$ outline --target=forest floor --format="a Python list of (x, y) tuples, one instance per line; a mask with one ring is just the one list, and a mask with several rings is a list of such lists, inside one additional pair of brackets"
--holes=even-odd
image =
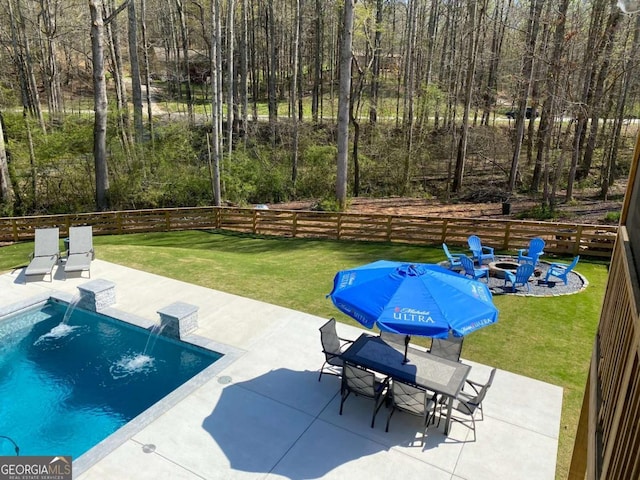
[[(538, 205), (540, 201), (522, 196), (513, 198), (509, 215), (502, 214), (502, 202), (486, 202), (482, 203), (458, 202), (447, 203), (432, 199), (401, 197), (374, 198), (358, 197), (350, 198), (347, 213), (365, 213), (475, 218), (524, 219), (539, 220), (526, 214)], [(574, 201), (565, 203), (563, 196), (557, 207), (557, 217), (548, 221), (588, 224), (617, 224), (618, 220), (606, 220), (607, 213), (621, 212), (626, 184), (615, 185), (608, 200), (597, 199), (597, 191), (580, 191), (574, 197)], [(273, 204), (268, 207), (275, 209), (306, 210), (313, 209), (318, 204), (317, 199)]]

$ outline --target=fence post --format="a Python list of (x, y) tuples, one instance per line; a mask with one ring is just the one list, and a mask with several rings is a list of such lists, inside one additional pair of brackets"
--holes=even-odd
[(12, 220), (12, 227), (14, 240), (15, 242), (19, 241), (19, 239), (17, 225), (15, 218), (13, 219)]
[(580, 253), (581, 237), (582, 231), (583, 229), (581, 225), (577, 226), (575, 243), (574, 247), (573, 252), (574, 257)]
[(214, 207), (215, 215), (214, 223), (215, 229), (220, 229), (220, 221), (221, 223), (220, 217), (221, 213), (221, 209), (219, 206), (215, 206), (217, 207)]
[(391, 242), (392, 238), (391, 239), (392, 233), (392, 226), (393, 216), (389, 215), (387, 218), (386, 234), (388, 243), (389, 242)]
[(293, 214), (292, 233), (292, 237), (294, 237), (294, 239), (297, 235), (297, 228), (298, 216), (297, 212), (294, 212)]
[(511, 224), (510, 220), (506, 225), (503, 246), (503, 250), (509, 250), (510, 234), (510, 230)]
[(165, 229), (167, 232), (171, 230), (171, 226), (170, 211), (168, 210), (166, 211), (165, 212)]
[(336, 239), (339, 240), (340, 240), (341, 236), (341, 232), (342, 214), (340, 213), (338, 213), (336, 228), (336, 234), (337, 232)]
[(255, 234), (257, 233), (257, 211), (255, 208), (252, 212), (252, 233)]
[(446, 243), (447, 232), (448, 224), (448, 219), (445, 219), (443, 222), (442, 228), (441, 243)]

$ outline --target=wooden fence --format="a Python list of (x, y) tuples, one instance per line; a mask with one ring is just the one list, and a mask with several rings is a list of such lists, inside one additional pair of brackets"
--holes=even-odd
[(342, 213), (225, 207), (197, 207), (122, 211), (40, 216), (10, 217), (0, 218), (0, 242), (13, 242), (33, 239), (35, 228), (59, 227), (62, 235), (66, 235), (70, 226), (91, 224), (95, 235), (161, 232), (196, 229), (217, 229), (271, 236), (389, 242), (435, 245), (445, 242), (451, 245), (466, 246), (466, 239), (471, 234), (479, 235), (483, 243), (502, 251), (513, 251), (527, 246), (530, 237), (541, 236), (546, 242), (545, 252), (550, 253), (610, 258), (616, 237), (617, 227), (613, 226), (530, 221), (373, 214)]

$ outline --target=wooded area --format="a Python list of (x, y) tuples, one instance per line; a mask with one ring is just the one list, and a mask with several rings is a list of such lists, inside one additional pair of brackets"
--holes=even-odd
[(453, 0), (346, 0), (200, 0), (0, 0), (0, 61), (5, 67), (0, 74), (0, 203), (4, 215), (120, 208), (260, 202), (315, 196), (343, 209), (349, 195), (432, 195), (449, 200), (483, 189), (497, 202), (526, 191), (538, 197), (543, 210), (573, 199), (577, 188), (596, 188), (605, 199), (614, 180), (626, 177), (637, 123), (639, 84), (637, 72), (640, 18), (623, 13), (613, 0), (574, 2), (567, 0)]

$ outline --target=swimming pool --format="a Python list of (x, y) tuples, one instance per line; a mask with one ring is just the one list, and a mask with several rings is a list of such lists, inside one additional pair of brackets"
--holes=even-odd
[[(95, 313), (79, 309), (67, 310), (68, 304), (52, 300), (41, 306), (12, 316), (0, 322), (0, 434), (10, 437), (20, 448), (20, 455), (71, 455), (74, 460), (105, 439), (174, 390), (221, 358), (222, 354), (170, 339), (144, 329)], [(0, 455), (15, 455), (13, 444), (0, 439)]]

